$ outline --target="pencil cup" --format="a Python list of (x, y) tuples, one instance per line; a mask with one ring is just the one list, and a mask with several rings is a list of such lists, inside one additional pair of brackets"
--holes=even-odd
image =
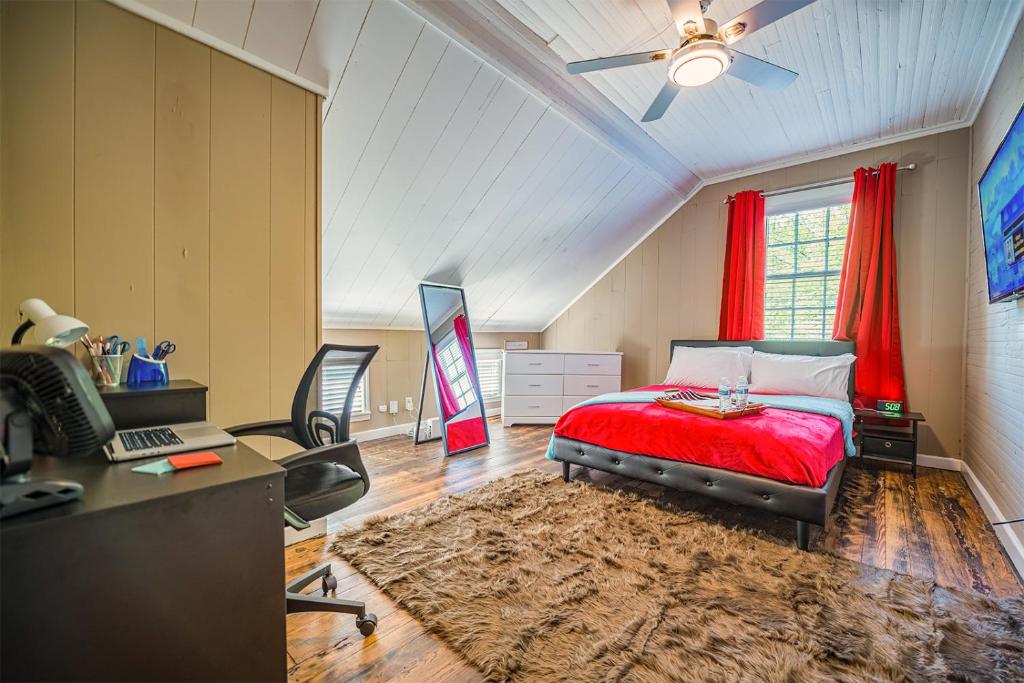
[(124, 355), (101, 355), (97, 356), (91, 356), (94, 373), (95, 383), (99, 386), (114, 386), (120, 383), (120, 378), (123, 367)]
[(128, 368), (127, 385), (134, 386), (145, 384), (161, 384), (165, 385), (169, 383), (169, 374), (166, 361), (154, 359), (133, 354)]

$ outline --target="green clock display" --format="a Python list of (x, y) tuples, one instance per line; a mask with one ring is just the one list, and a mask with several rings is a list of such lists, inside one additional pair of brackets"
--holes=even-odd
[(894, 413), (903, 413), (904, 403), (901, 401), (894, 401), (878, 400), (876, 403), (876, 410), (881, 412)]

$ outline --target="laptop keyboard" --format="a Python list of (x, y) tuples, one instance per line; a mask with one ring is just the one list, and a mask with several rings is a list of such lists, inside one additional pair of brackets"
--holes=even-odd
[(127, 452), (183, 444), (182, 439), (170, 428), (165, 427), (118, 432), (121, 443)]

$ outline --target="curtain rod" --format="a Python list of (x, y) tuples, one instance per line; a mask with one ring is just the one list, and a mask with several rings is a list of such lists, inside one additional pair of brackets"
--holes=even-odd
[[(839, 185), (854, 181), (851, 175), (850, 177), (839, 178), (786, 188), (761, 193), (761, 197), (768, 197), (781, 195), (808, 190)], [(917, 168), (917, 164), (912, 162), (904, 166), (897, 167), (897, 171), (912, 171)], [(726, 197), (722, 201), (723, 204), (728, 204), (730, 198)]]

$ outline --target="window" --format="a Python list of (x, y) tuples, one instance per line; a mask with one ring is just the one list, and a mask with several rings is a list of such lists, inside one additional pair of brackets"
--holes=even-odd
[(500, 399), (502, 391), (502, 351), (498, 349), (476, 349), (477, 368), (482, 396), (485, 402), (492, 401)]
[(452, 331), (441, 343), (438, 357), (450, 386), (458, 402), (459, 410), (464, 409), (475, 401), (475, 393), (473, 387), (458, 340)]
[[(358, 365), (341, 360), (332, 362), (329, 357), (324, 363), (320, 379), (320, 408), (325, 411), (338, 414), (343, 412), (345, 400)], [(356, 419), (369, 417), (368, 377), (369, 369), (362, 377), (353, 398), (351, 418)]]
[(774, 214), (767, 217), (767, 240), (765, 314), (765, 339), (830, 339), (834, 317), (851, 204), (845, 203), (825, 207)]

